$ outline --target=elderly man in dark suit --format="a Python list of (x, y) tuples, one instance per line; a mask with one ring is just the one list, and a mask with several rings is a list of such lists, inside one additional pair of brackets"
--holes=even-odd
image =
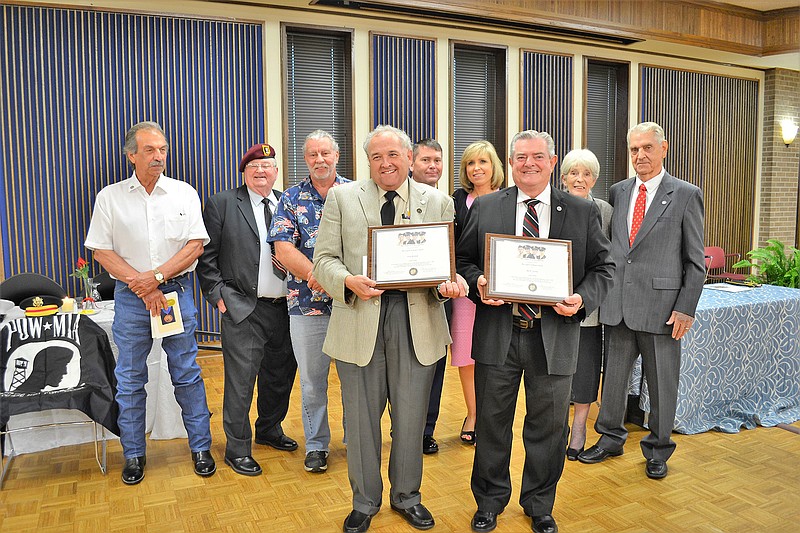
[(206, 203), (203, 216), (211, 241), (206, 246), (197, 268), (202, 290), (207, 300), (220, 311), (224, 367), (223, 423), (227, 441), (225, 461), (236, 473), (252, 476), (259, 475), (262, 469), (251, 455), (252, 437), (249, 415), (254, 383), (258, 377), (257, 418), (255, 425), (255, 441), (285, 451), (295, 450), (298, 444), (283, 433), (281, 423), (287, 414), (290, 395), (297, 367), (291, 345), (287, 309), (285, 272), (267, 241), (268, 229), (281, 192), (273, 189), (278, 172), (274, 149), (268, 144), (253, 145), (244, 155), (238, 169), (244, 176), (244, 185), (212, 196)]
[(651, 399), (650, 432), (640, 443), (646, 462), (646, 476), (659, 480), (667, 475), (667, 460), (674, 452), (675, 444), (670, 437), (675, 420), (680, 364), (680, 340), (690, 328), (705, 278), (703, 233), (704, 225), (703, 195), (699, 188), (672, 176), (662, 167), (668, 148), (663, 129), (656, 123), (646, 122), (633, 127), (628, 134), (629, 153), (637, 175), (611, 187), (609, 201), (614, 207), (611, 225), (612, 256), (616, 264), (615, 286), (600, 309), (601, 322), (606, 325), (607, 344), (601, 408), (595, 427), (601, 437), (597, 444), (581, 453), (577, 459), (588, 464), (601, 462), (608, 457), (621, 455), (628, 433), (624, 426), (628, 379), (635, 360), (640, 353)]
[[(532, 530), (539, 533), (556, 533), (558, 529), (552, 514), (556, 489), (564, 464), (572, 376), (577, 364), (581, 320), (599, 306), (610, 287), (613, 269), (609, 253), (609, 242), (602, 230), (599, 211), (592, 203), (551, 187), (550, 178), (557, 159), (550, 134), (528, 130), (515, 135), (510, 145), (510, 161), (515, 186), (475, 199), (456, 249), (458, 271), (468, 282), (470, 296), (477, 305), (473, 341), (477, 411), (476, 433), (481, 436), (476, 445), (471, 484), (478, 508), (471, 522), (473, 531), (492, 531), (511, 497), (509, 466), (512, 444), (512, 428), (520, 380), (525, 384), (526, 412), (522, 435), (525, 453), (520, 503), (525, 513), (532, 517)], [(489, 233), (570, 240), (572, 244), (572, 265), (573, 293), (553, 306), (532, 307), (484, 297), (487, 280), (484, 274), (485, 237)]]

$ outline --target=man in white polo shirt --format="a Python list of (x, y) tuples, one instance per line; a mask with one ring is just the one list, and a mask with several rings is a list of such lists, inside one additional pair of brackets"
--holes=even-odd
[(115, 316), (112, 330), (119, 352), (115, 373), (117, 381), (116, 399), (119, 406), (120, 439), (125, 459), (122, 479), (125, 484), (137, 484), (143, 479), (145, 464), (145, 419), (147, 360), (152, 344), (150, 317), (169, 307), (164, 293), (177, 292), (185, 332), (164, 338), (162, 344), (188, 436), (195, 474), (202, 476), (212, 476), (217, 468), (210, 452), (211, 436), (205, 388), (196, 359), (197, 345), (195, 340), (196, 316), (191, 280), (189, 276), (209, 239), (202, 220), (200, 202), (196, 190), (187, 183), (168, 178), (163, 173), (169, 147), (162, 129), (156, 122), (139, 122), (126, 133), (124, 152), (135, 171), (128, 179), (107, 186), (98, 193), (85, 245), (93, 251), (95, 259), (117, 280), (115, 291)]

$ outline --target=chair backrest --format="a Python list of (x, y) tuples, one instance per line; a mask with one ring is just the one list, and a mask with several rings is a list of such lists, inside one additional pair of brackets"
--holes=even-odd
[(709, 246), (705, 248), (705, 255), (711, 259), (706, 261), (706, 265), (707, 269), (725, 268), (725, 252), (721, 247), (717, 246)]
[(108, 272), (102, 272), (93, 278), (94, 282), (98, 283), (97, 289), (100, 296), (104, 301), (113, 300), (115, 291), (116, 281), (112, 278)]
[(66, 291), (53, 280), (45, 276), (34, 273), (22, 273), (13, 276), (0, 283), (0, 297), (12, 301), (17, 305), (25, 299), (32, 296), (52, 296), (62, 299), (66, 296)]

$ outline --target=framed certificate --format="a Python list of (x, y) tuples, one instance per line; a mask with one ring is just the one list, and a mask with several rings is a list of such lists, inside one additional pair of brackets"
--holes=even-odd
[(367, 268), (368, 276), (377, 282), (376, 289), (390, 289), (424, 287), (433, 287), (444, 281), (456, 279), (455, 274), (453, 222), (427, 224), (407, 224), (388, 226), (374, 226), (368, 228), (368, 247)]
[(571, 241), (486, 233), (484, 274), (488, 281), (486, 297), (512, 302), (552, 305), (560, 302), (572, 293), (572, 258)]

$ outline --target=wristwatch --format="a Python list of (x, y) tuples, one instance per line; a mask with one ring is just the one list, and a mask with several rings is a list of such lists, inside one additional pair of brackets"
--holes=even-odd
[(153, 269), (153, 271), (155, 278), (159, 285), (165, 282), (165, 279), (163, 274), (157, 269)]

